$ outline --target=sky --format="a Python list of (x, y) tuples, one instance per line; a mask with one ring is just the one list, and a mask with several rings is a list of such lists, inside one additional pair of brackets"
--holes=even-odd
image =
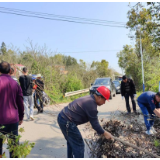
[[(34, 45), (42, 46), (46, 45), (48, 49), (55, 53), (60, 53), (71, 56), (75, 58), (79, 61), (79, 59), (83, 59), (87, 63), (92, 63), (92, 61), (100, 61), (104, 59), (109, 62), (109, 67), (111, 67), (120, 73), (123, 71), (119, 68), (118, 63), (117, 52), (123, 49), (123, 46), (127, 44), (132, 45), (132, 42), (128, 36), (129, 32), (129, 29), (117, 27), (100, 26), (96, 25), (83, 24), (66, 22), (42, 19), (30, 17), (25, 17), (16, 15), (0, 13), (0, 17), (1, 21), (0, 26), (0, 43), (4, 42), (8, 46), (13, 45), (21, 50), (25, 50), (25, 46), (29, 46), (28, 40), (32, 41)], [(42, 12), (52, 14), (69, 16), (86, 18), (97, 19), (120, 22), (128, 22), (127, 13), (130, 8), (128, 6), (128, 2), (86, 2), (33, 2), (15, 2), (17, 3), (9, 2), (5, 3), (0, 2), (0, 7), (4, 7), (24, 10), (38, 12)], [(131, 4), (132, 5), (136, 4), (133, 1)], [(87, 52), (89, 51), (97, 51), (95, 52)]]

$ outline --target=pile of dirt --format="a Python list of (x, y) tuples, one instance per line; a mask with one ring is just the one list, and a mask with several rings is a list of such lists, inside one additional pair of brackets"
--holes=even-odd
[[(95, 158), (125, 158), (153, 158), (155, 157), (148, 154), (149, 152), (160, 156), (160, 149), (159, 145), (160, 133), (160, 119), (156, 119), (155, 121), (155, 125), (154, 125), (157, 132), (158, 133), (152, 136), (149, 136), (145, 134), (145, 126), (139, 123), (138, 119), (139, 115), (138, 114), (133, 116), (134, 118), (129, 117), (125, 116), (125, 121), (122, 121), (114, 119), (107, 121), (103, 119), (101, 120), (101, 124), (104, 130), (108, 131), (109, 132), (114, 136), (124, 141), (134, 145), (141, 148), (142, 149), (147, 149), (148, 153), (124, 144), (122, 142), (115, 140), (108, 140), (103, 137), (100, 137), (95, 131), (93, 136), (88, 138), (88, 142), (87, 143), (90, 149), (90, 157)], [(89, 125), (85, 128), (93, 131), (91, 126)]]

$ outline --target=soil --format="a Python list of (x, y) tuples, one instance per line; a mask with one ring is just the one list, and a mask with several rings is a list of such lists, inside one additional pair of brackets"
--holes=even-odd
[[(143, 121), (143, 115), (140, 113), (127, 115), (123, 112), (119, 112), (121, 113), (117, 116), (112, 116), (112, 118), (108, 121), (104, 119), (101, 119), (100, 122), (104, 130), (108, 131), (109, 132), (114, 136), (124, 141), (146, 150), (159, 156), (160, 156), (160, 119), (155, 117), (155, 122), (154, 127), (157, 132), (157, 134), (153, 135), (149, 135), (145, 134), (146, 128)], [(121, 142), (116, 140), (108, 140), (94, 132), (90, 124), (88, 123), (85, 128), (86, 131), (90, 131), (91, 133), (87, 138), (87, 143), (90, 150), (89, 156), (93, 158), (154, 158), (154, 156), (152, 156), (145, 152), (137, 149), (132, 148), (131, 146), (125, 145)]]

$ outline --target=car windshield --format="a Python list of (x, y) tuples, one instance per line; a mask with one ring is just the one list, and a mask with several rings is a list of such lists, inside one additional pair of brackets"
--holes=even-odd
[(119, 86), (120, 85), (119, 81), (114, 81), (112, 82), (116, 85), (114, 86)]
[(108, 85), (109, 83), (109, 79), (96, 79), (94, 85)]

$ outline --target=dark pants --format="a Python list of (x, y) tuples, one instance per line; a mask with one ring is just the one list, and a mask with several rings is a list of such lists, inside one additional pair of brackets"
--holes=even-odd
[(71, 122), (66, 120), (59, 114), (57, 120), (61, 130), (67, 142), (67, 157), (70, 158), (84, 158), (84, 142), (81, 135), (79, 130), (76, 125), (77, 124), (75, 124)]
[[(36, 92), (35, 97), (36, 95), (35, 101), (36, 99), (35, 105), (36, 103), (36, 109), (37, 107), (38, 111), (43, 110), (43, 99), (42, 92)], [(38, 99), (40, 102), (40, 107), (38, 104)]]
[(129, 102), (129, 96), (131, 98), (133, 111), (135, 112), (136, 110), (136, 104), (134, 99), (134, 95), (132, 94), (126, 93), (125, 96), (126, 106), (126, 110), (127, 108), (128, 113), (131, 113), (131, 110)]
[[(0, 129), (0, 134), (1, 133), (5, 134), (3, 135), (8, 134), (9, 136), (9, 138), (13, 139), (15, 144), (16, 144), (15, 140), (16, 140), (15, 136), (18, 136), (18, 121), (17, 123), (9, 124), (1, 125), (0, 123), (0, 128), (3, 126), (5, 127), (2, 129)], [(3, 140), (3, 139), (0, 138), (0, 155), (2, 155)], [(13, 158), (12, 153), (14, 152), (10, 152), (10, 158)]]

